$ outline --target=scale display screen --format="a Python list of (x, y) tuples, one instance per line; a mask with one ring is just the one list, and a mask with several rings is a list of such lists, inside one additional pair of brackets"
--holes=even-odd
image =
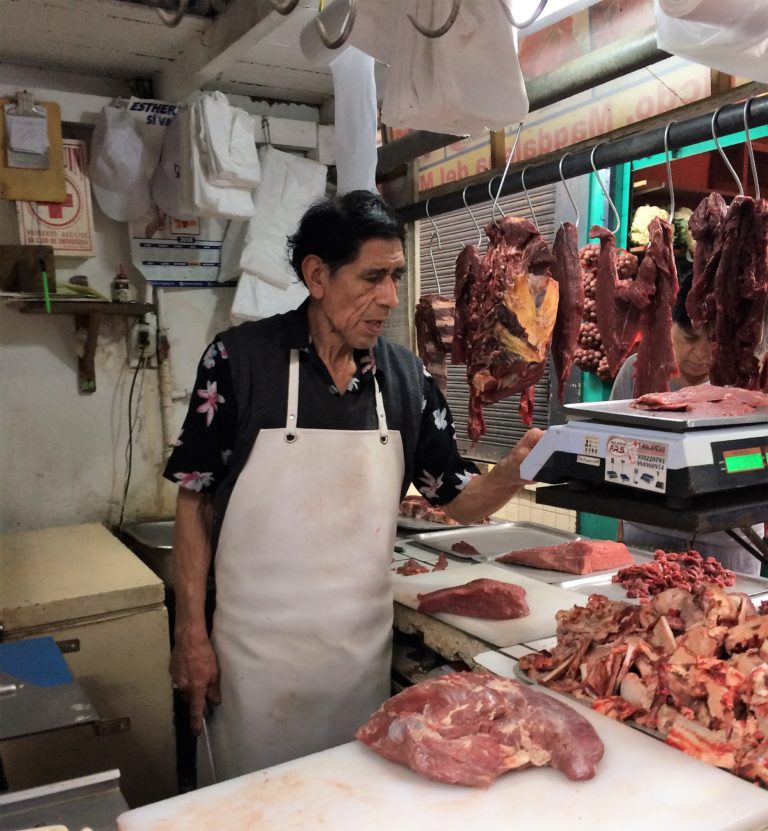
[(726, 473), (733, 473), (760, 470), (766, 467), (766, 459), (764, 449), (760, 447), (752, 447), (750, 448), (741, 448), (737, 450), (731, 450), (723, 452), (723, 457)]

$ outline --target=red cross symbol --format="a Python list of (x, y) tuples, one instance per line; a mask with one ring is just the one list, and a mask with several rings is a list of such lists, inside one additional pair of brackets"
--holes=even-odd
[(40, 203), (41, 207), (47, 207), (49, 219), (61, 219), (63, 216), (63, 208), (66, 207), (70, 208), (73, 207), (73, 197), (71, 193), (67, 193), (65, 200), (61, 203)]

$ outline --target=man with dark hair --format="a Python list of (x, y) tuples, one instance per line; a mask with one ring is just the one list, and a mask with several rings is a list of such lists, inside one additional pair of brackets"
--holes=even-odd
[[(390, 693), (392, 602), (390, 569), (399, 503), (412, 481), (431, 502), (462, 523), (474, 522), (502, 507), (521, 485), (519, 466), (542, 433), (531, 429), (505, 459), (484, 476), (457, 452), (452, 417), (441, 393), (414, 353), (381, 337), (386, 320), (398, 304), (397, 289), (406, 272), (403, 225), (377, 196), (357, 190), (309, 208), (290, 242), (291, 263), (311, 295), (297, 311), (243, 324), (218, 335), (203, 355), (189, 412), (164, 475), (179, 483), (173, 558), (177, 613), (171, 671), (175, 684), (189, 697), (192, 730), (201, 731), (205, 703), (219, 703), (209, 725), (218, 778), (227, 778), (346, 742)], [(217, 604), (210, 641), (204, 621), (205, 583), (212, 559), (215, 565)]]
[[(712, 353), (712, 334), (707, 330), (693, 326), (685, 307), (686, 299), (691, 287), (692, 278), (690, 271), (681, 281), (672, 312), (672, 342), (679, 371), (679, 375), (670, 379), (671, 391), (707, 382)], [(723, 531), (698, 536), (694, 542), (694, 548), (704, 556), (714, 556), (726, 567), (746, 574), (760, 574), (760, 562)], [(637, 524), (623, 521), (623, 539), (626, 544), (676, 551), (686, 547), (689, 535), (675, 530)], [(634, 398), (634, 367), (637, 355), (632, 355), (625, 361), (618, 374), (612, 388), (610, 399), (617, 400)], [(763, 526), (755, 526), (755, 531), (763, 536)]]

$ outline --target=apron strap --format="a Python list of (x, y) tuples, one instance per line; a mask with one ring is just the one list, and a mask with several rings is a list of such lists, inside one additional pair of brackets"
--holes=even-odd
[[(298, 439), (298, 433), (297, 417), (298, 411), (299, 371), (299, 350), (290, 350), (288, 389), (287, 414), (284, 436), (286, 442), (293, 443)], [(388, 444), (388, 431), (382, 394), (378, 382), (374, 376), (375, 403), (379, 436), (382, 444)]]

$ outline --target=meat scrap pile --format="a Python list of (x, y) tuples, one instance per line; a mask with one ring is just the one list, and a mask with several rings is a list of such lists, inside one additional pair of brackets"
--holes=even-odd
[(720, 562), (713, 557), (704, 557), (698, 552), (693, 550), (677, 553), (667, 552), (657, 549), (651, 562), (635, 564), (619, 570), (612, 578), (612, 582), (619, 583), (624, 587), (628, 598), (646, 598), (660, 593), (669, 588), (680, 588), (691, 591), (696, 591), (707, 583), (723, 587), (732, 586), (737, 578), (734, 572), (722, 566)]
[(755, 390), (746, 390), (738, 388), (717, 386), (709, 383), (704, 383), (699, 385), (686, 387), (678, 391), (655, 394), (646, 394), (633, 401), (629, 406), (637, 409), (666, 412), (675, 411), (695, 413), (701, 416), (728, 416), (745, 415), (768, 410), (768, 394)]
[(604, 540), (574, 540), (560, 545), (544, 546), (513, 551), (496, 557), (496, 561), (513, 565), (520, 565), (544, 569), (548, 569), (576, 574), (586, 574), (634, 563), (634, 557), (623, 543)]
[(466, 246), (457, 259), (455, 289), (456, 315), (451, 363), (466, 363), (470, 398), (467, 434), (474, 443), (486, 432), (482, 407), (520, 392), (520, 412), (523, 422), (528, 425), (532, 423), (533, 387), (545, 370), (558, 306), (558, 285), (551, 275), (552, 255), (535, 225), (526, 219), (506, 217), (485, 227), (490, 243), (481, 260), (475, 246)]
[(447, 558), (445, 554), (441, 552), (435, 564), (431, 569), (413, 558), (409, 558), (404, 564), (395, 569), (396, 573), (403, 576), (412, 576), (418, 574), (446, 570), (448, 563)]
[(432, 505), (422, 496), (409, 495), (404, 498), (400, 504), (399, 509), (399, 515), (400, 517), (433, 522), (448, 525), (458, 525), (459, 523), (452, 519), (440, 508)]
[(585, 780), (593, 777), (605, 748), (591, 724), (571, 707), (514, 681), (483, 673), (453, 673), (410, 686), (390, 699), (356, 732), (356, 737), (384, 758), (436, 781), (475, 787), (488, 787), (505, 771), (533, 766), (552, 766), (571, 780)]
[[(596, 307), (597, 273), (601, 250), (600, 244), (591, 243), (582, 247), (579, 252), (579, 257), (584, 295), (584, 308), (577, 346), (574, 351), (574, 362), (582, 371), (596, 373), (602, 380), (611, 380), (616, 376), (610, 370), (603, 346), (602, 336), (599, 328)], [(621, 248), (615, 249), (617, 275), (622, 284), (635, 279), (638, 269), (638, 261), (635, 255)]]
[(454, 313), (455, 305), (453, 297), (445, 297), (438, 294), (428, 294), (421, 297), (415, 309), (415, 323), (417, 350), (427, 369), (434, 378), (439, 388), (445, 393), (447, 384), (447, 376), (446, 355), (451, 354), (454, 326)]
[(768, 617), (757, 614), (749, 598), (706, 583), (693, 593), (680, 588), (668, 589), (641, 606), (611, 601), (601, 595), (591, 594), (585, 607), (578, 606), (557, 613), (557, 644), (552, 650), (524, 655), (518, 664), (534, 681), (586, 701), (596, 710), (617, 719), (657, 730), (667, 743), (700, 759), (768, 787)]
[(530, 612), (526, 599), (526, 591), (521, 587), (507, 582), (484, 578), (479, 578), (459, 586), (443, 588), (430, 592), (417, 594), (418, 605), (417, 611), (430, 614), (441, 612), (493, 620), (506, 620), (526, 617)]

